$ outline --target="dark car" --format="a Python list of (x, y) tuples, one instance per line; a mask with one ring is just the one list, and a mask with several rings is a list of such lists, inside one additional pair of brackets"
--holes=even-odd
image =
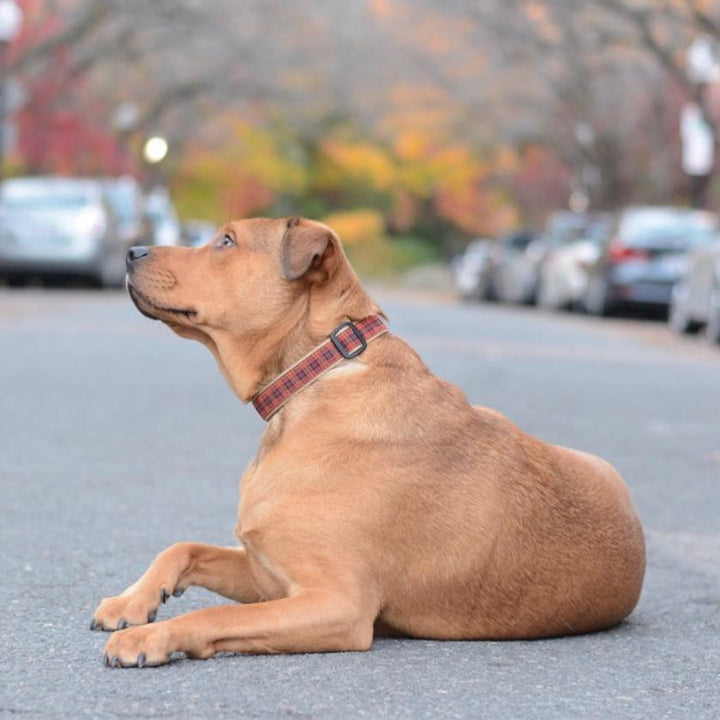
[(584, 306), (589, 313), (596, 315), (609, 315), (620, 309), (635, 307), (667, 311), (670, 304), (674, 285), (682, 278), (686, 265), (688, 252), (695, 247), (711, 242), (717, 232), (717, 221), (710, 213), (682, 208), (666, 207), (631, 207), (619, 213), (597, 259), (590, 268)]
[(670, 322), (675, 330), (682, 333), (696, 332), (705, 327), (708, 339), (715, 343), (720, 343), (720, 238), (716, 238), (713, 242), (699, 246), (690, 253), (685, 274), (675, 286), (673, 292), (670, 313)]

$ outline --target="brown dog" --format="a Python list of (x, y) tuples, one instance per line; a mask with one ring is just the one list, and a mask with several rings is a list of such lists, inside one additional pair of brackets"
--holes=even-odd
[[(470, 406), (461, 390), (433, 376), (414, 351), (391, 333), (376, 337), (357, 358), (344, 360), (295, 395), (268, 422), (259, 450), (243, 476), (236, 549), (182, 542), (161, 553), (142, 577), (118, 597), (104, 599), (94, 614), (92, 627), (116, 631), (106, 646), (106, 662), (119, 667), (164, 664), (175, 650), (203, 659), (221, 651), (261, 653), (368, 650), (375, 633), (442, 639), (536, 638), (593, 631), (616, 625), (634, 609), (640, 595), (645, 565), (644, 537), (624, 482), (609, 464), (591, 455), (547, 444), (525, 434), (495, 411)], [(255, 219), (227, 224), (213, 241), (203, 248), (133, 248), (128, 257), (128, 289), (140, 312), (167, 323), (178, 335), (201, 341), (210, 349), (234, 392), (245, 402), (329, 337), (343, 321), (358, 321), (379, 312), (345, 258), (338, 238), (328, 227), (312, 221)], [(213, 607), (150, 625), (160, 602), (196, 584), (244, 604)]]

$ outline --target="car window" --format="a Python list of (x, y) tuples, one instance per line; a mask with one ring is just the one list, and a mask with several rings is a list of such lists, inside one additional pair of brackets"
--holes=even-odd
[(533, 239), (533, 235), (526, 233), (519, 233), (505, 237), (504, 244), (515, 250), (525, 250)]
[(620, 240), (628, 246), (643, 248), (663, 248), (682, 249), (711, 241), (717, 231), (715, 224), (706, 214), (682, 213), (659, 209), (640, 212), (628, 212), (620, 224), (619, 233)]
[(64, 209), (78, 209), (95, 203), (95, 198), (91, 193), (64, 189), (42, 188), (25, 189), (21, 192), (14, 192), (7, 187), (3, 192), (0, 203), (5, 210)]

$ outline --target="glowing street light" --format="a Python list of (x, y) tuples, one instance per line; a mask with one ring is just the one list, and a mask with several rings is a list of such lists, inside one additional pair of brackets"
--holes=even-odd
[(155, 165), (159, 163), (166, 157), (168, 150), (168, 144), (165, 138), (158, 136), (153, 136), (146, 141), (143, 150), (143, 156), (146, 162), (152, 165)]

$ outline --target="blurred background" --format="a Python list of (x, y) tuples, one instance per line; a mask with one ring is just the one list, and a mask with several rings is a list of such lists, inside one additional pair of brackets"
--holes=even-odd
[[(105, 286), (122, 283), (124, 250), (136, 243), (201, 244), (228, 218), (296, 213), (325, 220), (338, 230), (363, 275), (396, 279), (413, 266), (436, 266), (416, 274), (422, 283), (449, 284), (449, 274), (439, 268), (452, 261), (461, 296), (586, 309), (601, 315), (631, 304), (668, 312), (674, 285), (688, 273), (688, 253), (713, 241), (714, 217), (642, 206), (692, 206), (715, 212), (720, 188), (714, 170), (720, 108), (720, 4), (714, 0), (451, 0), (356, 0), (352, 2), (255, 0), (200, 2), (196, 0), (4, 0), (0, 1), (1, 141), (0, 277), (8, 285), (88, 279)], [(691, 329), (711, 323), (710, 334), (720, 335), (716, 252), (706, 252), (698, 276), (681, 287), (676, 326)]]
[[(720, 547), (720, 274), (718, 140), (720, 133), (720, 0), (0, 0), (0, 548), (0, 634), (9, 652), (0, 653), (1, 707), (12, 713), (63, 718), (168, 715), (179, 718), (375, 717), (718, 718)], [(378, 639), (369, 655), (194, 660), (133, 678), (102, 667), (102, 635), (84, 630), (100, 598), (126, 588), (158, 552), (178, 539), (233, 544), (239, 470), (255, 450), (263, 422), (231, 395), (208, 352), (139, 315), (123, 291), (124, 257), (132, 244), (201, 245), (230, 218), (291, 213), (324, 220), (338, 231), (353, 262), (390, 318), (392, 330), (412, 343), (433, 371), (461, 387), (471, 402), (495, 408), (542, 439), (596, 453), (612, 462), (626, 478), (645, 529), (649, 562), (643, 599), (628, 623), (600, 636), (528, 643), (437, 643)], [(218, 601), (197, 590), (163, 608), (163, 618)]]

